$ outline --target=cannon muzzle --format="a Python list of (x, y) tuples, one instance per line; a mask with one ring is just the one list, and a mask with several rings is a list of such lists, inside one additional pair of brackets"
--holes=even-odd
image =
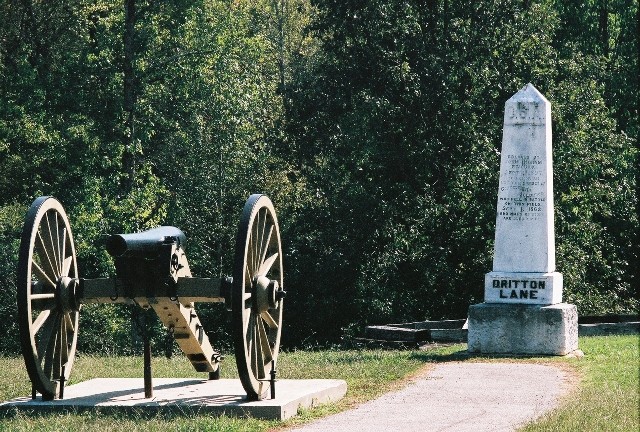
[(154, 254), (159, 251), (159, 247), (164, 243), (169, 242), (176, 242), (183, 249), (185, 249), (186, 241), (186, 236), (180, 229), (170, 226), (163, 226), (138, 233), (126, 234), (118, 234), (110, 236), (106, 244), (106, 249), (110, 256), (117, 257), (125, 255), (134, 256), (139, 255)]

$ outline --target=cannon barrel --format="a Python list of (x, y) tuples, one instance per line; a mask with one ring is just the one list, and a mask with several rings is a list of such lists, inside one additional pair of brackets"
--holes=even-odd
[(106, 250), (111, 256), (116, 257), (127, 255), (143, 255), (149, 253), (155, 253), (160, 245), (164, 243), (168, 240), (175, 241), (184, 249), (186, 244), (186, 236), (180, 229), (170, 226), (162, 226), (138, 233), (126, 234), (116, 234), (109, 237), (106, 244)]

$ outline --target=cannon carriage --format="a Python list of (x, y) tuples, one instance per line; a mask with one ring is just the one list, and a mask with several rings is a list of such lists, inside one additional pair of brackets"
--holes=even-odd
[[(212, 346), (195, 309), (195, 304), (201, 302), (224, 302), (232, 317), (234, 352), (240, 379), (250, 401), (262, 399), (270, 392), (275, 397), (275, 374), (281, 335), (284, 292), (281, 242), (277, 218), (272, 204), (267, 196), (256, 194), (250, 196), (243, 209), (237, 232), (232, 275), (220, 278), (198, 278), (191, 274), (186, 254), (186, 235), (176, 227), (159, 227), (141, 233), (112, 235), (106, 243), (107, 252), (115, 259), (115, 276), (88, 280), (79, 276), (72, 233), (68, 218), (61, 204), (54, 197), (41, 197), (35, 200), (26, 215), (20, 246), (17, 276), (17, 304), (21, 349), (35, 398), (38, 392), (45, 401), (64, 397), (64, 386), (71, 373), (77, 345), (80, 312), (83, 304), (132, 304), (147, 310), (152, 309), (197, 371), (209, 373), (209, 379), (218, 379), (222, 355)], [(145, 397), (151, 397), (152, 389), (150, 344), (145, 339)]]

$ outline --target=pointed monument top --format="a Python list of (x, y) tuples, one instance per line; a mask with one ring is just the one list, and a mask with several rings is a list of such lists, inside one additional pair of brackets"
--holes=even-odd
[(551, 104), (533, 85), (529, 83), (505, 102), (505, 110), (504, 125), (529, 125), (544, 126), (551, 123)]
[(507, 100), (506, 104), (517, 102), (540, 103), (549, 104), (549, 101), (530, 83), (528, 83), (520, 90), (509, 99)]

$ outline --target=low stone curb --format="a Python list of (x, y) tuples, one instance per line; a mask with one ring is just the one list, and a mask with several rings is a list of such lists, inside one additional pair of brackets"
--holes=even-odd
[[(428, 321), (366, 326), (363, 337), (353, 339), (357, 342), (369, 346), (376, 345), (410, 349), (429, 343), (443, 342), (448, 343), (462, 343), (467, 342), (467, 329), (463, 328), (466, 320), (445, 320), (441, 321)], [(595, 336), (618, 335), (640, 334), (640, 319), (634, 315), (627, 316), (610, 315), (601, 317), (579, 317), (578, 336)], [(598, 318), (606, 321), (597, 322)]]

